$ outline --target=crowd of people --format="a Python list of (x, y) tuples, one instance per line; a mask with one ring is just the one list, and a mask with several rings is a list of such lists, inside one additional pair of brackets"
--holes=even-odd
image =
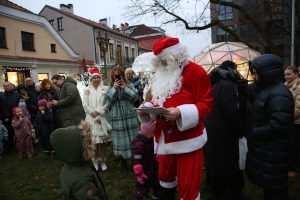
[[(84, 89), (82, 99), (76, 86), (77, 82), (73, 78), (54, 75), (51, 80), (45, 79), (35, 84), (30, 76), (25, 79), (25, 84), (21, 84), (16, 87), (9, 82), (3, 82), (4, 91), (0, 95), (0, 155), (2, 157), (16, 148), (21, 160), (26, 156), (32, 159), (34, 143), (40, 142), (47, 159), (60, 159), (64, 164), (61, 174), (62, 191), (66, 199), (107, 199), (102, 181), (97, 172), (109, 170), (107, 163), (108, 145), (112, 144), (113, 159), (120, 161), (120, 171), (129, 172), (130, 167), (136, 176), (136, 183), (132, 199), (143, 200), (152, 188), (152, 199), (175, 200), (177, 186), (180, 199), (186, 200), (199, 200), (204, 167), (207, 199), (243, 200), (248, 198), (243, 192), (245, 183), (244, 172), (252, 183), (263, 189), (265, 200), (288, 200), (288, 178), (299, 175), (300, 169), (300, 81), (298, 68), (291, 66), (285, 68), (279, 57), (271, 54), (262, 55), (249, 62), (249, 69), (254, 80), (251, 85), (238, 71), (236, 63), (227, 60), (208, 74), (200, 65), (189, 61), (186, 47), (176, 38), (164, 37), (156, 42), (152, 48), (156, 59), (152, 61), (155, 71), (145, 90), (140, 81), (136, 78), (132, 69), (128, 68), (124, 71), (119, 66), (112, 69), (109, 86), (103, 85), (101, 70), (94, 68), (89, 68), (89, 85)], [(240, 144), (242, 139), (247, 141), (248, 151), (244, 153), (246, 163), (241, 166), (242, 154)]]

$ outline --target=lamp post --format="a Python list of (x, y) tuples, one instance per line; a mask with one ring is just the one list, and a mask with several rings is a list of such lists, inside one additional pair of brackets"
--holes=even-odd
[(97, 39), (100, 47), (100, 51), (103, 50), (104, 60), (104, 67), (105, 79), (107, 78), (106, 59), (106, 54), (108, 50), (109, 40), (108, 35), (109, 34), (105, 33), (103, 38), (101, 35), (101, 34), (100, 32)]

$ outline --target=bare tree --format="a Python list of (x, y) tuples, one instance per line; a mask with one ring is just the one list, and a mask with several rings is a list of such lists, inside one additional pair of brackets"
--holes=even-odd
[[(259, 36), (259, 41), (267, 48), (270, 53), (275, 53), (277, 50), (273, 39), (270, 34), (270, 29), (263, 19), (267, 12), (269, 19), (276, 19), (277, 16), (265, 9), (270, 9), (272, 1), (259, 1), (263, 6), (259, 9), (255, 2), (249, 0), (237, 1), (211, 0), (129, 0), (129, 4), (126, 10), (126, 17), (129, 19), (133, 19), (145, 17), (154, 17), (155, 19), (163, 24), (176, 23), (183, 25), (186, 30), (197, 31), (197, 32), (213, 27), (218, 27), (230, 34), (234, 41), (242, 41), (251, 47), (251, 44), (246, 41), (243, 41), (241, 37), (235, 30), (228, 27), (223, 21), (217, 19), (211, 19), (210, 14), (210, 10), (211, 6), (219, 6), (221, 5), (230, 7), (239, 13), (241, 19), (239, 23), (251, 24)], [(290, 26), (285, 26), (283, 27), (277, 27), (282, 29), (282, 33), (289, 36), (290, 34)], [(299, 20), (299, 9), (296, 9), (296, 15)], [(289, 6), (288, 1), (283, 1), (286, 5), (284, 6)], [(296, 53), (299, 52), (297, 45), (296, 46)], [(300, 31), (298, 26), (296, 28), (297, 32)], [(298, 8), (300, 3), (296, 4)], [(296, 43), (300, 44), (297, 40)]]

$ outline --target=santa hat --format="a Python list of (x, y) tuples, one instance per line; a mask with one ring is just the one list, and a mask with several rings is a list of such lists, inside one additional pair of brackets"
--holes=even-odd
[(44, 99), (42, 99), (38, 101), (38, 106), (41, 106), (47, 108), (48, 106), (47, 101)]
[(99, 69), (95, 68), (91, 68), (89, 69), (90, 79), (91, 79), (95, 76), (100, 76), (101, 78), (101, 71)]
[(181, 51), (182, 46), (179, 42), (179, 40), (178, 38), (164, 37), (154, 43), (153, 47), (153, 51), (154, 55), (159, 56), (164, 56), (164, 55), (179, 51), (180, 49)]
[(155, 129), (156, 121), (154, 121), (150, 124), (146, 124), (142, 123), (140, 127), (140, 134), (145, 135), (143, 136), (150, 137), (152, 135), (153, 135)]

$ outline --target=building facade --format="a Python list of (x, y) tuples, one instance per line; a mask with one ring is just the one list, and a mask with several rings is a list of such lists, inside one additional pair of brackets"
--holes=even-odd
[(45, 78), (51, 78), (51, 76), (58, 73), (62, 74), (75, 73), (79, 73), (79, 69), (81, 66), (81, 62), (78, 55), (63, 39), (55, 30), (45, 18), (31, 12), (11, 2), (4, 0), (0, 1), (0, 62), (0, 81), (2, 82), (6, 80), (11, 82), (16, 85), (23, 83), (26, 77), (31, 76), (35, 82), (37, 82)]
[[(210, 11), (211, 9), (211, 20), (219, 20), (228, 28), (234, 31), (242, 42), (263, 54), (268, 53), (273, 53), (278, 55), (283, 59), (285, 66), (290, 65), (291, 61), (291, 4), (291, 0), (286, 1), (282, 0), (255, 1), (247, 0), (226, 0), (226, 2), (232, 2), (241, 6), (244, 10), (240, 10), (227, 6), (215, 4), (211, 4)], [(237, 39), (219, 27), (216, 26), (211, 28), (212, 38), (212, 43), (215, 43), (227, 41), (237, 41)], [(296, 36), (295, 41), (295, 64), (299, 66), (300, 52), (300, 41)], [(300, 31), (298, 23), (299, 16), (296, 15), (295, 29), (297, 34)], [(296, 1), (296, 9), (299, 8), (300, 3)]]
[(60, 4), (60, 9), (55, 8), (47, 5), (41, 10), (40, 15), (46, 17), (50, 23), (59, 33), (80, 55), (80, 59), (84, 59), (91, 60), (98, 64), (105, 66), (104, 75), (109, 74), (113, 66), (119, 65), (125, 68), (131, 66), (135, 57), (138, 55), (138, 46), (136, 40), (120, 32), (109, 27), (106, 19), (99, 20), (99, 22), (95, 22), (76, 15), (74, 13), (72, 4), (64, 5), (66, 4)]

